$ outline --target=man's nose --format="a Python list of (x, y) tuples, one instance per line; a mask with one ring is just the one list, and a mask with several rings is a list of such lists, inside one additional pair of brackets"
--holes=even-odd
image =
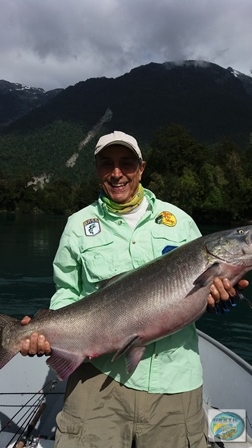
[(112, 174), (114, 177), (120, 177), (122, 174), (120, 167), (115, 165), (113, 169)]

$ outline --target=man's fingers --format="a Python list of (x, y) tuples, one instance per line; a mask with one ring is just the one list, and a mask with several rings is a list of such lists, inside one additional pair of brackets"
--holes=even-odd
[(208, 297), (208, 305), (213, 306), (221, 300), (227, 301), (230, 297), (232, 297), (236, 295), (236, 291), (235, 290), (228, 279), (224, 278), (225, 279), (215, 278), (214, 277), (212, 285), (210, 287), (210, 294)]
[(212, 295), (210, 293), (208, 297), (207, 303), (210, 307), (214, 307), (215, 306), (215, 302), (216, 302)]
[(22, 341), (22, 344), (20, 352), (23, 356), (27, 356), (29, 353), (30, 343), (30, 339), (26, 339)]
[(37, 339), (37, 352), (39, 355), (43, 355), (44, 353), (45, 337), (43, 335), (39, 335)]
[[(213, 283), (210, 287), (210, 294), (209, 294), (207, 302), (210, 307), (214, 307), (216, 302), (217, 303), (221, 300), (226, 301), (231, 297), (235, 297), (237, 293), (235, 289), (227, 278), (222, 279), (217, 277), (213, 279)], [(239, 289), (241, 289), (246, 288), (249, 284), (249, 282), (245, 279), (241, 279), (237, 284)]]
[(21, 319), (21, 324), (24, 325), (28, 324), (30, 322), (31, 318), (28, 316), (24, 316), (22, 320)]
[(32, 333), (30, 338), (30, 342), (29, 353), (30, 355), (34, 355), (38, 353), (38, 333)]
[(46, 355), (50, 355), (51, 351), (51, 349), (50, 345), (48, 341), (45, 341), (44, 348), (44, 354)]
[(31, 356), (38, 354), (36, 355), (50, 355), (51, 351), (50, 343), (46, 340), (44, 335), (41, 335), (37, 333), (32, 333), (31, 337), (24, 340), (22, 342), (20, 353), (24, 356), (30, 355)]
[(51, 352), (51, 348), (49, 342), (45, 339), (44, 335), (39, 335), (38, 338), (38, 342), (37, 351), (38, 355), (44, 355), (42, 354), (49, 355)]
[(215, 302), (219, 301), (220, 299), (220, 294), (218, 290), (214, 284), (212, 284), (210, 288), (210, 294), (212, 298), (214, 301)]
[(241, 289), (245, 288), (249, 285), (249, 281), (245, 279), (241, 279), (238, 283), (238, 285), (237, 283), (239, 289)]
[(229, 296), (233, 296), (235, 295), (235, 291), (228, 279), (213, 278), (213, 283), (210, 288), (210, 291), (215, 301), (224, 300), (228, 300)]

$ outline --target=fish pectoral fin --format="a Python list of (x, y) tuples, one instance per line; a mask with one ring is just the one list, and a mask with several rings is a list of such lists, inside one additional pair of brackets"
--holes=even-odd
[(132, 338), (121, 348), (115, 353), (112, 359), (112, 362), (119, 358), (119, 357), (127, 352), (132, 346), (134, 344), (137, 342), (139, 342), (140, 339), (138, 335), (137, 335)]
[(140, 361), (141, 360), (146, 348), (145, 346), (137, 346), (130, 349), (129, 349), (127, 353), (125, 353), (126, 365), (126, 369), (127, 373), (131, 373), (137, 366)]
[(200, 288), (205, 286), (212, 282), (213, 278), (216, 277), (220, 276), (222, 274), (222, 270), (220, 264), (221, 263), (216, 262), (203, 272), (193, 283), (196, 287)]
[(71, 352), (71, 353), (58, 349), (53, 349), (50, 356), (46, 361), (49, 366), (56, 372), (57, 376), (60, 380), (64, 380), (83, 362), (85, 358), (80, 354)]

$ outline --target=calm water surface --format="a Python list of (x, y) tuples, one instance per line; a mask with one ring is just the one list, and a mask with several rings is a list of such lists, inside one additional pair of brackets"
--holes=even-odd
[(52, 263), (58, 244), (60, 236), (66, 222), (66, 218), (49, 216), (23, 215), (17, 216), (0, 213), (0, 246), (1, 250), (0, 273), (0, 312), (4, 312), (11, 315), (21, 316), (28, 313), (33, 315), (35, 312), (42, 308), (48, 307), (50, 298), (54, 291), (54, 285), (52, 279)]
[[(26, 314), (32, 315), (42, 308), (48, 308), (51, 295), (55, 292), (52, 277), (52, 263), (59, 241), (61, 234), (66, 222), (66, 217), (22, 215), (18, 216), (0, 213), (0, 246), (1, 250), (0, 273), (0, 313), (21, 317)], [(252, 364), (252, 311), (246, 304), (241, 302), (238, 306), (229, 313), (218, 316), (206, 313), (197, 323), (198, 328), (215, 338)], [(245, 295), (252, 301), (252, 273), (245, 276), (251, 281), (251, 285), (245, 290)], [(221, 228), (201, 228), (203, 233), (210, 233)]]

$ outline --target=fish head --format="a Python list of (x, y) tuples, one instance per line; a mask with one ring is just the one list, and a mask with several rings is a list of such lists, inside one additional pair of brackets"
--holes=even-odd
[(208, 254), (216, 259), (220, 260), (223, 262), (237, 264), (243, 264), (247, 266), (252, 266), (252, 226), (244, 226), (221, 232), (217, 232), (211, 236), (211, 235), (206, 239), (206, 243), (205, 247)]

